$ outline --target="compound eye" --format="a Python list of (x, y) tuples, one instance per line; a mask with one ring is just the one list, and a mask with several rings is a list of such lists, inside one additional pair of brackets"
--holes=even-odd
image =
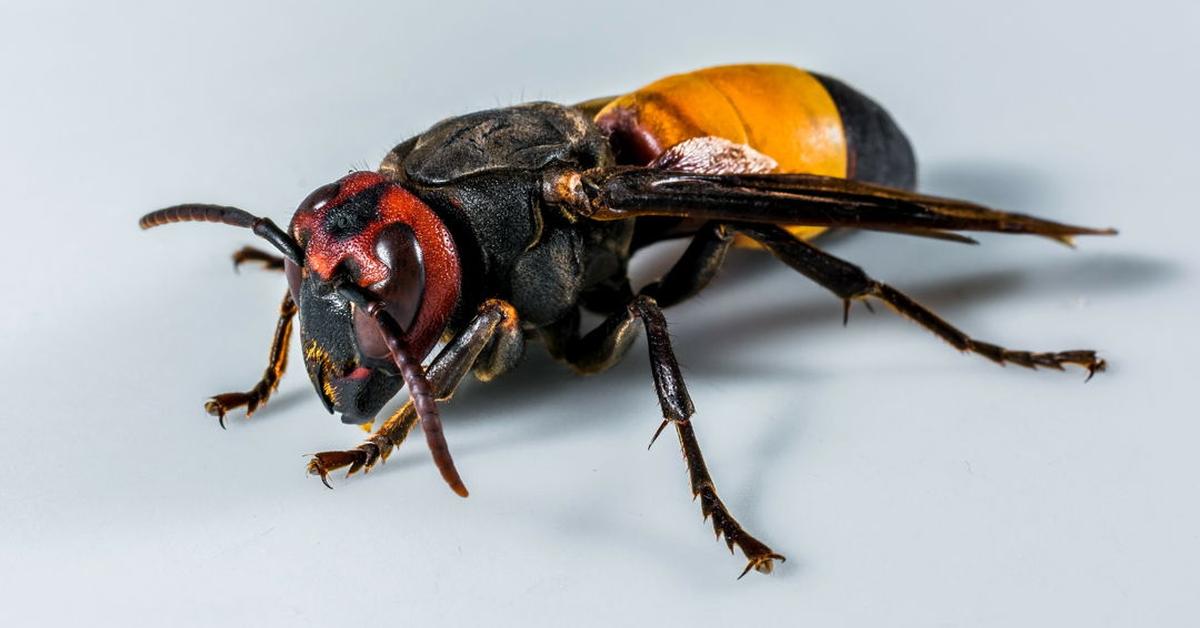
[[(425, 286), (425, 273), (419, 245), (411, 228), (404, 224), (394, 224), (382, 230), (376, 241), (376, 253), (381, 262), (389, 268), (388, 278), (370, 285), (370, 290), (384, 302), (386, 311), (406, 330), (410, 328), (420, 307)], [(360, 351), (369, 357), (384, 358), (388, 355), (387, 347), (374, 322), (364, 313), (355, 309), (354, 325)]]
[(401, 223), (392, 225), (382, 230), (376, 241), (376, 253), (380, 260), (390, 269), (387, 278), (372, 285), (370, 289), (387, 304), (386, 308), (401, 326), (408, 329), (411, 325), (421, 304), (425, 286), (425, 273), (420, 249), (413, 231), (409, 226)]
[(299, 297), (300, 287), (303, 278), (301, 267), (291, 261), (285, 259), (284, 264), (284, 269), (290, 293), (294, 303), (298, 305), (300, 301)]
[(297, 209), (297, 212), (307, 212), (319, 209), (325, 204), (337, 196), (340, 189), (340, 184), (335, 182), (321, 186), (309, 194), (300, 204)]

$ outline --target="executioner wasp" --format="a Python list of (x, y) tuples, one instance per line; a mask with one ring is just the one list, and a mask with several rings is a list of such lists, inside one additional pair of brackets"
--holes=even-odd
[[(1092, 350), (1040, 352), (1012, 350), (971, 337), (896, 289), (810, 243), (829, 228), (864, 229), (972, 243), (961, 231), (1034, 234), (1069, 243), (1072, 236), (1113, 234), (1113, 230), (1074, 226), (914, 192), (917, 170), (911, 144), (883, 108), (840, 80), (784, 65), (735, 65), (667, 77), (623, 96), (591, 100), (571, 107), (540, 101), (448, 118), (391, 149), (376, 171), (355, 172), (317, 189), (301, 202), (285, 231), (270, 220), (233, 207), (184, 203), (143, 216), (142, 228), (184, 221), (207, 221), (248, 228), (271, 244), (283, 257), (247, 247), (234, 254), (235, 264), (251, 261), (285, 272), (287, 281), (266, 372), (250, 391), (215, 395), (204, 407), (217, 418), (238, 407), (250, 414), (265, 403), (284, 373), (294, 317), (298, 315), (305, 366), (321, 400), (346, 423), (372, 423), (386, 402), (407, 386), (409, 400), (354, 450), (315, 453), (307, 468), (324, 481), (333, 469), (368, 470), (399, 445), (419, 420), (440, 475), (459, 496), (468, 495), (447, 447), (436, 401), (448, 399), (468, 371), (489, 381), (519, 363), (527, 341), (540, 340), (550, 354), (580, 373), (602, 372), (624, 356), (641, 326), (647, 334), (651, 371), (663, 418), (655, 437), (669, 424), (680, 441), (694, 496), (728, 546), (744, 552), (750, 568), (769, 573), (780, 555), (742, 528), (719, 497), (704, 460), (692, 422), (694, 408), (673, 352), (663, 309), (699, 293), (716, 274), (732, 245), (762, 248), (844, 301), (879, 300), (957, 348), (1002, 363), (1057, 369), (1076, 364), (1093, 374), (1106, 366)], [(626, 275), (630, 255), (652, 243), (690, 237), (686, 250), (660, 279), (635, 289)], [(581, 307), (605, 317), (594, 330), (580, 330)], [(422, 366), (439, 341), (444, 347)]]

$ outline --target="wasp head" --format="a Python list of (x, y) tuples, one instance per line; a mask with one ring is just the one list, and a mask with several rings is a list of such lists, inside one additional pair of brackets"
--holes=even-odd
[(460, 298), (462, 275), (457, 249), (449, 230), (437, 215), (410, 191), (374, 172), (358, 172), (313, 191), (295, 212), (289, 231), (282, 230), (272, 221), (232, 206), (192, 203), (176, 205), (148, 213), (138, 221), (143, 229), (179, 222), (210, 222), (250, 229), (283, 253), (291, 298), (298, 306), (307, 370), (328, 410), (342, 412), (344, 422), (357, 423), (369, 422), (402, 385), (407, 386), (435, 463), (454, 492), (466, 498), (468, 492), (455, 468), (443, 434), (432, 387), (421, 364), (447, 326)]
[(372, 422), (383, 405), (399, 391), (404, 382), (378, 324), (360, 305), (350, 301), (342, 287), (350, 283), (376, 299), (405, 332), (404, 342), (415, 360), (424, 359), (444, 329), (457, 300), (460, 276), (456, 249), (447, 228), (425, 204), (409, 191), (373, 172), (357, 172), (316, 190), (299, 205), (288, 231), (303, 250), (303, 263), (284, 262), (291, 295), (299, 307), (301, 341), (308, 374), (329, 411), (341, 413), (344, 423)]

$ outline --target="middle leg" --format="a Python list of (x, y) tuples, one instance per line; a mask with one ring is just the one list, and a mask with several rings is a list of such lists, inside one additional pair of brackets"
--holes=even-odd
[(736, 545), (749, 561), (739, 578), (753, 569), (765, 573), (771, 572), (775, 560), (785, 561), (784, 557), (744, 530), (718, 496), (714, 481), (706, 465), (691, 419), (694, 407), (672, 348), (666, 322), (659, 303), (674, 304), (693, 296), (709, 283), (722, 263), (732, 241), (732, 230), (714, 222), (702, 228), (681, 257), (662, 279), (643, 288), (637, 296), (627, 295), (627, 305), (619, 308), (596, 328), (584, 336), (579, 336), (577, 316), (569, 319), (564, 325), (543, 330), (548, 345), (556, 356), (564, 358), (576, 370), (585, 373), (601, 372), (616, 362), (628, 349), (635, 335), (635, 321), (640, 320), (647, 334), (650, 364), (663, 419), (653, 439), (669, 424), (675, 427), (687, 468), (693, 497), (700, 499), (704, 519), (711, 518), (716, 535), (724, 537), (731, 552)]
[(702, 514), (706, 520), (711, 517), (714, 530), (719, 537), (723, 535), (731, 553), (736, 545), (748, 560), (743, 576), (752, 568), (767, 574), (773, 569), (773, 560), (786, 560), (745, 530), (718, 496), (716, 487), (705, 462), (691, 419), (694, 407), (672, 348), (666, 322), (661, 310), (653, 297), (643, 294), (633, 298), (627, 307), (613, 314), (594, 330), (585, 336), (566, 342), (566, 358), (578, 371), (593, 372), (612, 363), (632, 342), (635, 321), (640, 319), (647, 334), (650, 364), (663, 419), (653, 438), (657, 437), (668, 424), (673, 425), (676, 431), (688, 471), (693, 498), (700, 498)]

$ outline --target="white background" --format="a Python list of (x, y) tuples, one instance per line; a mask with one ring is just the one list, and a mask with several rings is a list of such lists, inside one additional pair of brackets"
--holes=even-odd
[[(895, 2), (535, 3), (472, 7), (435, 3), (34, 3), (5, 0), (0, 11), (0, 391), (0, 625), (405, 625), (1194, 626), (1200, 621), (1197, 378), (1197, 107), (1199, 8), (1192, 2)], [(491, 385), (471, 384), (443, 410), (448, 437), (473, 496), (464, 501), (445, 489), (417, 438), (369, 476), (337, 481), (332, 492), (304, 473), (304, 453), (354, 446), (363, 434), (325, 414), (296, 360), (269, 408), (223, 432), (200, 408), (207, 395), (247, 387), (262, 372), (283, 281), (252, 269), (234, 276), (227, 255), (253, 237), (230, 228), (196, 225), (139, 233), (135, 219), (146, 210), (186, 200), (237, 204), (281, 221), (310, 189), (378, 161), (392, 145), (445, 116), (536, 98), (570, 102), (631, 89), (663, 75), (723, 62), (786, 61), (841, 77), (887, 105), (918, 147), (924, 189), (1071, 222), (1122, 228), (1120, 237), (1083, 239), (1074, 251), (1040, 239), (984, 235), (980, 248), (867, 233), (828, 245), (982, 338), (1029, 350), (1100, 348), (1112, 369), (1084, 386), (1082, 373), (1034, 373), (965, 356), (885, 311), (858, 310), (843, 330), (837, 300), (768, 258), (741, 255), (701, 298), (667, 312), (697, 408), (696, 426), (723, 496), (742, 522), (790, 559), (773, 575), (733, 580), (742, 567), (703, 525), (672, 438), (644, 448), (659, 419), (642, 345), (608, 374), (579, 380), (533, 347), (522, 369)], [(643, 277), (670, 257), (662, 250), (641, 263)]]

